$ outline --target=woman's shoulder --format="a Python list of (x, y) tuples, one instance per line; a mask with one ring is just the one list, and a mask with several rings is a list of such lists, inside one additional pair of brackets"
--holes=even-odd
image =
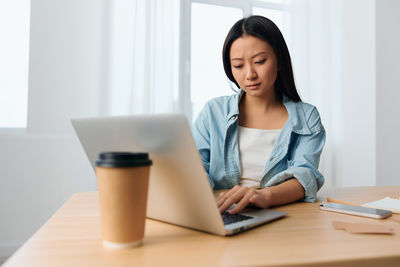
[(238, 94), (234, 94), (230, 95), (226, 95), (217, 97), (210, 99), (207, 103), (207, 105), (214, 106), (225, 106), (236, 105), (237, 107), (238, 99)]
[(210, 99), (204, 106), (198, 115), (195, 121), (195, 125), (199, 126), (200, 125), (207, 125), (206, 128), (216, 128), (225, 127), (225, 123), (229, 117), (235, 114), (238, 114), (238, 95), (234, 95), (222, 96)]
[(300, 102), (295, 102), (303, 111), (305, 116), (307, 117), (311, 115), (313, 113), (315, 113), (319, 115), (317, 107), (312, 104), (311, 104), (307, 102), (299, 101)]
[(295, 118), (296, 124), (306, 126), (313, 132), (323, 130), (323, 124), (322, 126), (320, 115), (317, 107), (309, 103), (301, 101), (296, 102), (291, 100), (286, 100), (285, 105), (289, 110), (289, 114)]
[(220, 113), (220, 115), (225, 115), (229, 114), (233, 112), (238, 112), (238, 101), (239, 95), (237, 94), (233, 94), (231, 95), (221, 96), (213, 98), (207, 101), (203, 109), (205, 111), (212, 111), (213, 114), (218, 113)]
[(285, 96), (283, 98), (283, 102), (285, 106), (290, 106), (288, 107), (300, 109), (304, 111), (306, 113), (312, 112), (317, 107), (307, 102), (301, 101), (295, 101)]

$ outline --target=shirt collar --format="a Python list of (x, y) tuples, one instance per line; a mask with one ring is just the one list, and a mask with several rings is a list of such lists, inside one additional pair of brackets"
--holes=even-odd
[(239, 113), (239, 103), (244, 93), (245, 92), (241, 89), (240, 89), (237, 94), (234, 95), (234, 99), (233, 99), (230, 111), (227, 116), (227, 123), (232, 120), (236, 119), (238, 117)]
[(289, 121), (291, 122), (293, 131), (299, 134), (310, 134), (311, 132), (308, 126), (302, 106), (300, 104), (293, 101), (286, 96), (284, 94), (283, 99), (283, 103), (285, 106), (289, 114)]
[[(310, 134), (311, 132), (308, 126), (302, 107), (297, 103), (288, 98), (287, 96), (283, 95), (283, 103), (287, 110), (289, 115), (288, 122), (290, 122), (292, 126), (293, 131), (299, 134)], [(241, 88), (238, 93), (234, 95), (234, 101), (232, 101), (231, 111), (229, 113), (227, 117), (227, 123), (232, 120), (237, 119), (239, 112), (239, 103), (244, 93), (244, 92)]]

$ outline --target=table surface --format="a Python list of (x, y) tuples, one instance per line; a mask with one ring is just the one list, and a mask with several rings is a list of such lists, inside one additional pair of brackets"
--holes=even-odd
[[(278, 207), (275, 209), (288, 212), (288, 216), (234, 236), (222, 237), (148, 219), (146, 223), (145, 239), (142, 246), (124, 250), (112, 250), (102, 246), (97, 192), (78, 193), (74, 195), (5, 263), (4, 267), (21, 266), (168, 266), (308, 266), (318, 265), (341, 266), (349, 264), (356, 266), (400, 266), (400, 223), (391, 219), (379, 220), (324, 211), (319, 210), (319, 203), (330, 197), (357, 204), (368, 202), (388, 196), (400, 196), (400, 185), (389, 187), (373, 187), (327, 188), (318, 193), (318, 202), (314, 203), (299, 202)], [(335, 230), (332, 225), (333, 220), (382, 224), (394, 229), (394, 235), (351, 234), (341, 230)]]

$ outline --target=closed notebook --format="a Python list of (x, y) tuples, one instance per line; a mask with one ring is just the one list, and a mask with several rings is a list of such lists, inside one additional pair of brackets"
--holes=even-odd
[(400, 199), (388, 197), (386, 197), (384, 198), (379, 200), (366, 203), (361, 205), (361, 206), (373, 208), (388, 210), (393, 211), (391, 212), (400, 214)]

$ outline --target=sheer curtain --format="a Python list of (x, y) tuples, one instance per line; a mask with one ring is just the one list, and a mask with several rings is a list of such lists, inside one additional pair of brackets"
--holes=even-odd
[(170, 112), (176, 110), (177, 92), (177, 61), (178, 21), (179, 16), (177, 0), (141, 0), (133, 1), (125, 0), (123, 1), (110, 1), (110, 42), (109, 47), (110, 51), (109, 92), (106, 102), (109, 115)]
[(340, 111), (340, 57), (341, 41), (339, 32), (341, 27), (339, 18), (340, 14), (340, 3), (337, 1), (292, 0), (287, 2), (287, 7), (286, 12), (288, 19), (286, 21), (289, 31), (289, 47), (291, 53), (296, 83), (298, 89), (303, 100), (317, 106), (327, 133), (327, 137), (325, 147), (321, 157), (320, 168), (326, 179), (325, 186), (334, 186), (338, 185), (336, 170), (340, 168), (337, 161), (338, 150), (340, 149), (340, 120), (341, 116)]

